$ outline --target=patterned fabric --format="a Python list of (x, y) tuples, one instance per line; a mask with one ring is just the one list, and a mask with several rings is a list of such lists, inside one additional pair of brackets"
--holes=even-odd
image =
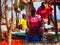
[(22, 18), (22, 19), (19, 20), (19, 22), (22, 26), (22, 29), (26, 29), (27, 27), (27, 21), (26, 20)]
[(30, 38), (34, 37), (34, 36), (39, 34), (39, 27), (31, 27), (29, 31), (28, 30), (27, 34), (29, 37)]
[(29, 16), (29, 20), (28, 18), (29, 22), (28, 20), (30, 27), (39, 26), (39, 21), (41, 21), (41, 16), (39, 15), (34, 16), (36, 17)]
[(28, 22), (30, 26), (30, 29), (27, 33), (27, 34), (29, 38), (33, 38), (35, 35), (39, 35), (39, 31), (40, 29), (39, 25), (39, 21), (41, 21), (41, 16), (39, 15), (34, 16), (36, 17), (29, 16), (29, 20), (28, 18), (29, 21)]

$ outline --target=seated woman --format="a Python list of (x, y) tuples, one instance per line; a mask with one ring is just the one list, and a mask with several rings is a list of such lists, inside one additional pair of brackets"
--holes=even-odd
[(41, 16), (36, 14), (36, 10), (33, 6), (31, 9), (31, 15), (28, 16), (28, 23), (29, 31), (27, 32), (26, 39), (29, 41), (40, 41), (40, 34), (39, 34), (41, 23)]
[(26, 15), (24, 14), (22, 14), (22, 18), (19, 20), (20, 26), (19, 27), (21, 32), (26, 32), (27, 26)]

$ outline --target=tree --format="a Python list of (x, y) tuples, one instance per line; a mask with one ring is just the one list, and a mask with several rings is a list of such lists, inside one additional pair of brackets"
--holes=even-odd
[(14, 13), (14, 8), (13, 3), (14, 5), (14, 0), (11, 0), (12, 2), (11, 6), (12, 5), (11, 9), (12, 9), (11, 21), (9, 33), (9, 37), (8, 38), (9, 44), (7, 45), (11, 45), (12, 35), (11, 33), (13, 29), (13, 25)]
[(1, 40), (1, 20), (2, 16), (1, 5), (1, 0), (0, 1), (0, 42)]
[(19, 5), (19, 0), (15, 0), (17, 8), (16, 6), (16, 30), (18, 26), (18, 15), (19, 9), (18, 11)]
[(23, 0), (24, 4), (26, 4), (26, 16), (30, 15), (30, 10), (32, 6), (33, 8), (33, 1), (31, 0)]
[(7, 29), (8, 31), (9, 27), (8, 24), (9, 26), (8, 21), (8, 0), (5, 0), (5, 14), (6, 22)]

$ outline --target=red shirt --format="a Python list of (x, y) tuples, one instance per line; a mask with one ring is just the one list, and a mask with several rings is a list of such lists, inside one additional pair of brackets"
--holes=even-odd
[(41, 15), (42, 18), (47, 19), (48, 17), (48, 10), (46, 9), (42, 9), (40, 6), (37, 10), (37, 14), (40, 15)]
[(40, 15), (38, 16), (36, 15), (35, 17), (29, 16), (29, 24), (31, 27), (38, 26), (39, 26), (39, 22), (38, 22), (41, 17)]

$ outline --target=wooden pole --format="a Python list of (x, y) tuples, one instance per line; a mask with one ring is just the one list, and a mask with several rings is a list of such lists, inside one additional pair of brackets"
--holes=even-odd
[(0, 42), (1, 40), (1, 20), (2, 16), (1, 5), (1, 0), (0, 1)]
[(29, 14), (30, 16), (30, 6), (28, 0), (27, 0), (26, 7), (26, 14), (27, 18)]
[[(9, 25), (8, 14), (8, 0), (4, 0), (5, 2), (5, 10), (4, 10), (6, 22), (5, 21), (7, 29), (7, 34), (10, 34), (9, 33)], [(5, 36), (9, 37), (7, 35)]]
[(12, 12), (11, 19), (12, 19), (11, 22), (13, 22), (14, 16), (14, 8), (13, 3), (14, 5), (14, 0), (11, 0), (12, 2), (11, 6), (12, 4), (11, 10), (12, 8)]
[(7, 45), (11, 45), (12, 35), (11, 33), (13, 29), (13, 25), (14, 13), (14, 8), (13, 3), (14, 5), (14, 0), (10, 0), (12, 1), (12, 5), (11, 3), (12, 7), (11, 6), (12, 11), (11, 20), (11, 23), (9, 33), (9, 40), (8, 38), (9, 44)]
[(33, 0), (30, 0), (30, 8), (33, 7)]
[(31, 14), (30, 10), (32, 6), (33, 8), (33, 1), (31, 0), (27, 0), (26, 7), (26, 17), (29, 17), (27, 16)]
[(54, 0), (54, 15), (55, 27), (55, 31), (57, 35), (58, 33), (57, 22), (56, 11), (56, 0)]
[(17, 8), (16, 15), (16, 30), (18, 26), (18, 12), (19, 4), (19, 0), (15, 0)]
[(5, 0), (5, 16), (6, 22), (7, 29), (8, 31), (9, 27), (8, 24), (9, 26), (8, 21), (8, 0)]

